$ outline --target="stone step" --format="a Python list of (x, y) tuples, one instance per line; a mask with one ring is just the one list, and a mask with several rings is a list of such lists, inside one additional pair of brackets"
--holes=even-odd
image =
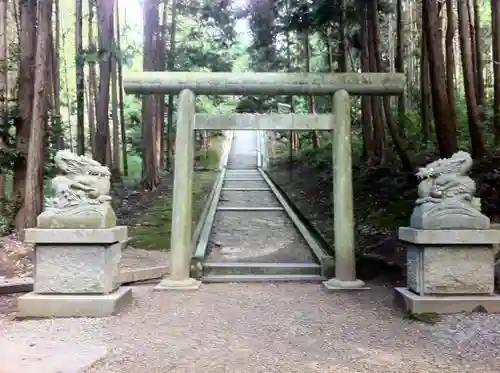
[(0, 278), (0, 295), (5, 294), (16, 293), (29, 292), (33, 290), (33, 284), (34, 282), (32, 277), (28, 277), (24, 278)]
[(222, 188), (221, 190), (222, 192), (227, 191), (251, 191), (249, 192), (256, 191), (271, 191), (271, 189), (269, 188), (248, 188), (243, 187), (239, 188)]
[(242, 182), (251, 181), (263, 181), (265, 180), (261, 177), (235, 177), (229, 176), (224, 178), (224, 181), (238, 181)]
[[(257, 164), (252, 164), (244, 166), (242, 166), (236, 162), (234, 162), (228, 161), (227, 166), (226, 164), (226, 169), (231, 170), (238, 170), (236, 171), (245, 170), (254, 170), (258, 168)], [(235, 167), (238, 166), (240, 167)]]
[(263, 179), (254, 181), (236, 180), (232, 180), (228, 181), (226, 178), (223, 182), (223, 188), (267, 188), (269, 187), (265, 180)]
[(204, 276), (201, 278), (202, 282), (209, 283), (224, 283), (255, 282), (312, 282), (316, 283), (321, 282), (327, 279), (323, 277), (318, 275), (210, 275), (208, 276)]
[(256, 207), (250, 206), (218, 206), (216, 211), (282, 211), (285, 209), (282, 207), (260, 207), (254, 206)]
[(267, 207), (281, 207), (280, 203), (274, 194), (271, 190), (259, 191), (232, 191), (222, 190), (219, 201), (219, 207), (231, 206), (236, 207), (250, 207), (254, 206)]
[(312, 263), (316, 262), (311, 250), (290, 219), (284, 211), (254, 211), (248, 210), (243, 212), (237, 211), (217, 211), (208, 245), (208, 262), (250, 262), (261, 263), (265, 262), (274, 263)]
[(269, 263), (233, 262), (205, 262), (203, 265), (203, 272), (204, 276), (224, 275), (271, 275), (275, 276), (282, 275), (321, 275), (321, 268), (319, 264), (313, 263)]
[(226, 180), (263, 180), (262, 176), (259, 174), (227, 174), (226, 172), (225, 179)]
[(257, 168), (253, 169), (249, 169), (251, 168), (247, 169), (226, 169), (227, 173), (232, 174), (260, 174), (259, 170)]

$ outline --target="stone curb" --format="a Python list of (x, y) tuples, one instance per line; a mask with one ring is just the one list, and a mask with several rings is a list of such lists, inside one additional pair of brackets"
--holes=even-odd
[[(157, 266), (155, 267), (142, 268), (131, 270), (127, 270), (120, 273), (120, 284), (128, 284), (142, 281), (158, 279), (162, 277), (168, 273), (169, 266)], [(34, 281), (32, 277), (25, 278), (0, 279), (0, 295), (5, 295), (15, 293), (24, 293), (33, 291), (33, 285)]]

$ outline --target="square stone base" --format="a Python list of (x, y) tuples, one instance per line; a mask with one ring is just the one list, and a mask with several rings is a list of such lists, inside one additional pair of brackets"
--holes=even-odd
[(120, 265), (122, 242), (117, 242), (110, 244), (36, 244), (35, 249), (35, 259), (34, 292), (38, 294), (109, 294), (119, 287)]
[(395, 299), (397, 303), (402, 305), (405, 311), (408, 311), (414, 314), (433, 313), (442, 314), (471, 312), (480, 306), (487, 310), (488, 313), (500, 313), (500, 295), (418, 295), (406, 288), (395, 288)]
[(488, 295), (494, 293), (494, 254), (492, 245), (416, 245), (412, 244), (407, 246), (407, 287), (421, 295), (438, 295), (475, 294)]
[(21, 296), (17, 299), (18, 305), (18, 318), (43, 318), (66, 317), (102, 317), (115, 315), (132, 302), (132, 288), (122, 287), (112, 293), (103, 295), (76, 295), (66, 294), (62, 295), (48, 294), (37, 294), (33, 292)]
[(494, 291), (494, 258), (495, 252), (494, 245), (500, 242), (500, 229), (445, 229), (433, 230), (417, 229), (409, 227), (400, 227), (398, 237), (402, 241), (408, 243), (407, 252), (407, 287), (421, 295), (491, 295)]

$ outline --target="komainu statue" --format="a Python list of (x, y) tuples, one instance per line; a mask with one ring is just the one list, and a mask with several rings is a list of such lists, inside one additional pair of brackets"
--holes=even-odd
[(83, 156), (79, 156), (67, 150), (61, 150), (56, 153), (55, 162), (59, 172), (52, 180), (51, 184), (53, 197), (47, 199), (44, 212), (38, 216), (37, 227), (42, 228), (108, 228), (116, 225), (116, 216), (111, 205), (110, 188), (110, 170), (93, 159)]
[(490, 229), (490, 219), (481, 213), (481, 204), (480, 199), (475, 197), (476, 183), (467, 175), (471, 168), (473, 163), (471, 156), (468, 152), (459, 151), (449, 158), (437, 160), (420, 169), (416, 175), (421, 181), (418, 187), (418, 198), (411, 217), (410, 227), (421, 229)]

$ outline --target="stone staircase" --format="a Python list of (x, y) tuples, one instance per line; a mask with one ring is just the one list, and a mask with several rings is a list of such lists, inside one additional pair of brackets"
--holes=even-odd
[(221, 192), (205, 254), (202, 282), (312, 281), (324, 281), (322, 266), (304, 238), (300, 233), (289, 215), (290, 209), (285, 208), (277, 190), (264, 172), (257, 168), (255, 132), (240, 131), (235, 133), (222, 185)]

